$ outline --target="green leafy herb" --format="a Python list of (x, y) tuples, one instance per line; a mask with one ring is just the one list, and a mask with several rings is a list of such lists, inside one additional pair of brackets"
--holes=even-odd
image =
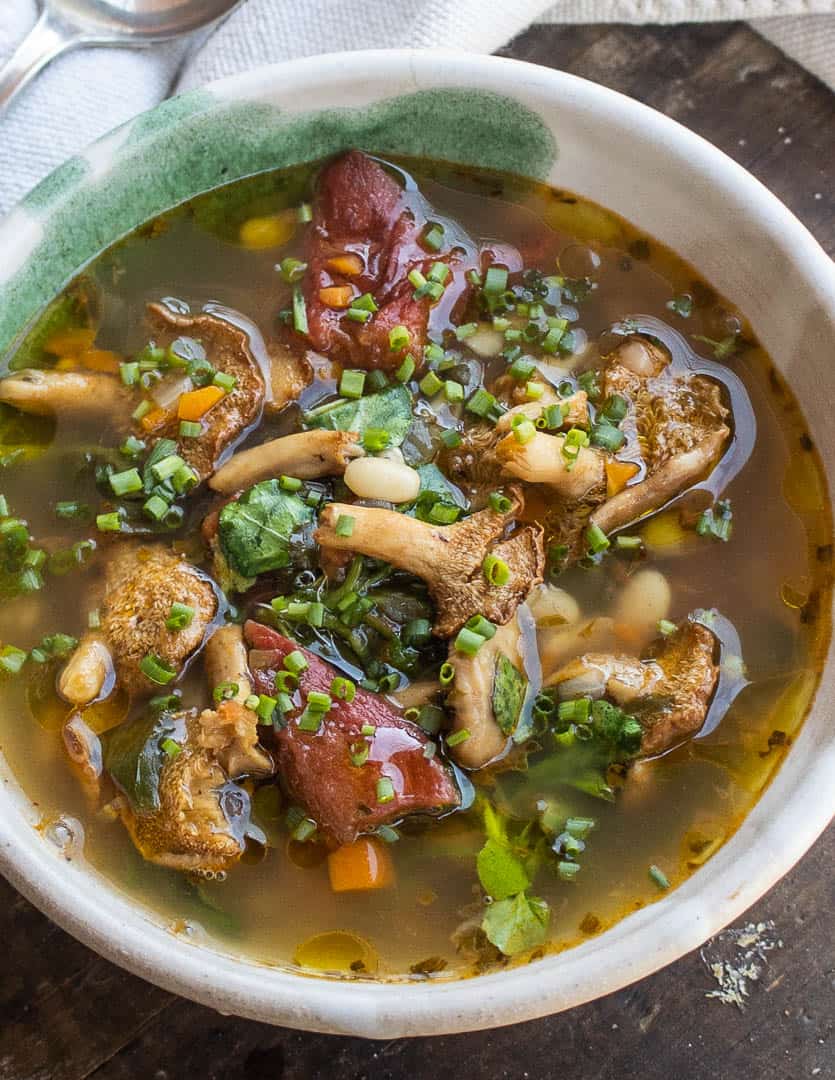
[(160, 807), (159, 787), (162, 770), (170, 758), (162, 744), (170, 740), (182, 746), (184, 739), (183, 724), (166, 712), (158, 713), (151, 712), (110, 730), (101, 736), (105, 769), (125, 794), (136, 812), (156, 810)]
[(546, 941), (550, 919), (550, 908), (545, 900), (527, 896), (525, 892), (521, 892), (506, 899), (494, 901), (487, 909), (482, 922), (482, 928), (489, 941), (507, 956), (513, 956), (541, 945)]
[(305, 419), (308, 427), (357, 432), (362, 438), (369, 429), (386, 430), (389, 435), (389, 445), (395, 447), (402, 443), (412, 423), (412, 396), (404, 385), (393, 385), (377, 393), (344, 402), (338, 402), (330, 409), (326, 408), (313, 414), (308, 413)]
[(701, 536), (708, 536), (726, 542), (730, 539), (733, 526), (732, 522), (733, 516), (730, 500), (718, 500), (714, 507), (706, 509), (699, 517), (696, 524), (696, 533)]
[(524, 891), (531, 886), (531, 880), (522, 862), (507, 844), (489, 837), (477, 856), (476, 862), (479, 879), (486, 894), (496, 900), (502, 900)]
[(271, 479), (260, 483), (249, 489), (238, 501), (229, 503), (222, 510), (219, 518), (218, 535), (221, 550), (232, 571), (246, 579), (252, 579), (265, 572), (287, 567), (291, 563), (290, 544), (291, 538), (300, 528), (313, 521), (313, 511), (298, 495), (282, 490), (279, 480)]

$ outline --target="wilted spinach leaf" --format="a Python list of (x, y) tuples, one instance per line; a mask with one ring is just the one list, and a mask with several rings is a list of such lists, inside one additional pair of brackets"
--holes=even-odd
[(482, 922), (482, 927), (489, 941), (509, 957), (542, 945), (546, 941), (550, 917), (550, 908), (545, 900), (527, 896), (523, 891), (504, 900), (495, 900), (487, 909)]
[(308, 418), (306, 422), (308, 427), (357, 432), (362, 437), (368, 429), (385, 429), (389, 434), (389, 446), (396, 447), (402, 443), (412, 422), (412, 396), (405, 386), (398, 385), (388, 387), (382, 391), (340, 404)]
[(170, 759), (161, 746), (163, 739), (182, 734), (182, 724), (169, 713), (158, 715), (150, 712), (101, 735), (105, 769), (127, 796), (135, 812), (146, 812), (160, 808), (159, 783), (163, 767)]
[(246, 579), (252, 579), (262, 573), (287, 567), (291, 561), (290, 545), (293, 534), (313, 520), (313, 511), (297, 496), (281, 489), (278, 480), (273, 479), (257, 484), (248, 490), (238, 501), (227, 504), (220, 513), (218, 531), (220, 547), (231, 570)]
[(492, 704), (494, 716), (503, 734), (510, 735), (514, 732), (518, 722), (527, 689), (527, 681), (522, 674), (505, 655), (501, 654), (496, 665), (492, 697)]

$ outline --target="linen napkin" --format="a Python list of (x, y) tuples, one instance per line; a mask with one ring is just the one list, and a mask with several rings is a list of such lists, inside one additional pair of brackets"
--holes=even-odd
[[(567, 23), (622, 22), (673, 22), (751, 18), (756, 28), (835, 89), (835, 0), (563, 0), (555, 5), (542, 0), (381, 0), (357, 8), (351, 0), (249, 0), (223, 23), (196, 42), (174, 42), (149, 49), (83, 48), (58, 58), (29, 85), (0, 118), (0, 215), (57, 165), (103, 133), (163, 100), (169, 93), (194, 88), (210, 80), (244, 71), (256, 65), (333, 51), (389, 47), (456, 47), (475, 52), (491, 53), (535, 21)], [(5, 61), (37, 19), (36, 0), (0, 0), (0, 64)]]

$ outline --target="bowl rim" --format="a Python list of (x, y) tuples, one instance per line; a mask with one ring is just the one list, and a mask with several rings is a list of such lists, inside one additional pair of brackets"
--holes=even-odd
[[(261, 964), (176, 938), (100, 875), (65, 863), (35, 833), (21, 835), (22, 814), (0, 815), (0, 869), (19, 891), (63, 928), (113, 962), (166, 989), (228, 1013), (303, 1029), (380, 1038), (458, 1032), (513, 1023), (557, 1012), (615, 991), (678, 959), (739, 916), (783, 876), (816, 840), (835, 812), (835, 744), (823, 747), (802, 780), (783, 795), (802, 810), (787, 835), (755, 807), (723, 850), (726, 854), (741, 834), (750, 835), (761, 854), (770, 843), (777, 854), (754, 864), (743, 858), (728, 861), (728, 873), (722, 881), (693, 876), (666, 897), (618, 922), (611, 930), (575, 948), (528, 964), (465, 980), (391, 983), (319, 978)], [(835, 265), (796, 217), (753, 176), (712, 144), (664, 115), (624, 95), (571, 74), (515, 60), (448, 50), (370, 50), (327, 54), (258, 68), (208, 85), (240, 100), (260, 95), (272, 80), (294, 79), (298, 86), (326, 75), (331, 86), (363, 80), (379, 87), (384, 98), (386, 80), (410, 72), (417, 90), (451, 78), (450, 85), (467, 86), (470, 77), (512, 97), (521, 82), (556, 100), (563, 90), (575, 108), (634, 124), (723, 190), (747, 199), (751, 215), (781, 248), (792, 245), (818, 304), (835, 314)], [(17, 782), (4, 776), (6, 792), (13, 792)], [(621, 952), (617, 964), (611, 960), (613, 947)], [(832, 644), (823, 673), (831, 667)]]

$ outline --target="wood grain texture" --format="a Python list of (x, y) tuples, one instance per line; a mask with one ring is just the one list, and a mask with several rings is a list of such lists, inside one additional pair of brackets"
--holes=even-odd
[[(113, 967), (56, 928), (0, 881), (0, 934), (6, 945), (0, 987), (0, 1080), (189, 1080), (314, 1080), (318, 1078), (434, 1078), (606, 1080), (639, 1076), (645, 1080), (793, 1080), (835, 1077), (835, 828), (831, 828), (809, 855), (740, 922), (772, 920), (783, 944), (772, 952), (744, 1011), (705, 997), (716, 986), (698, 952), (626, 990), (559, 1016), (486, 1033), (387, 1043), (305, 1034), (226, 1017), (163, 992)], [(662, 110), (710, 140), (746, 166), (794, 210), (830, 253), (835, 252), (835, 96), (742, 24), (664, 28), (588, 27), (536, 27), (513, 42), (504, 54), (573, 72), (617, 89)]]

